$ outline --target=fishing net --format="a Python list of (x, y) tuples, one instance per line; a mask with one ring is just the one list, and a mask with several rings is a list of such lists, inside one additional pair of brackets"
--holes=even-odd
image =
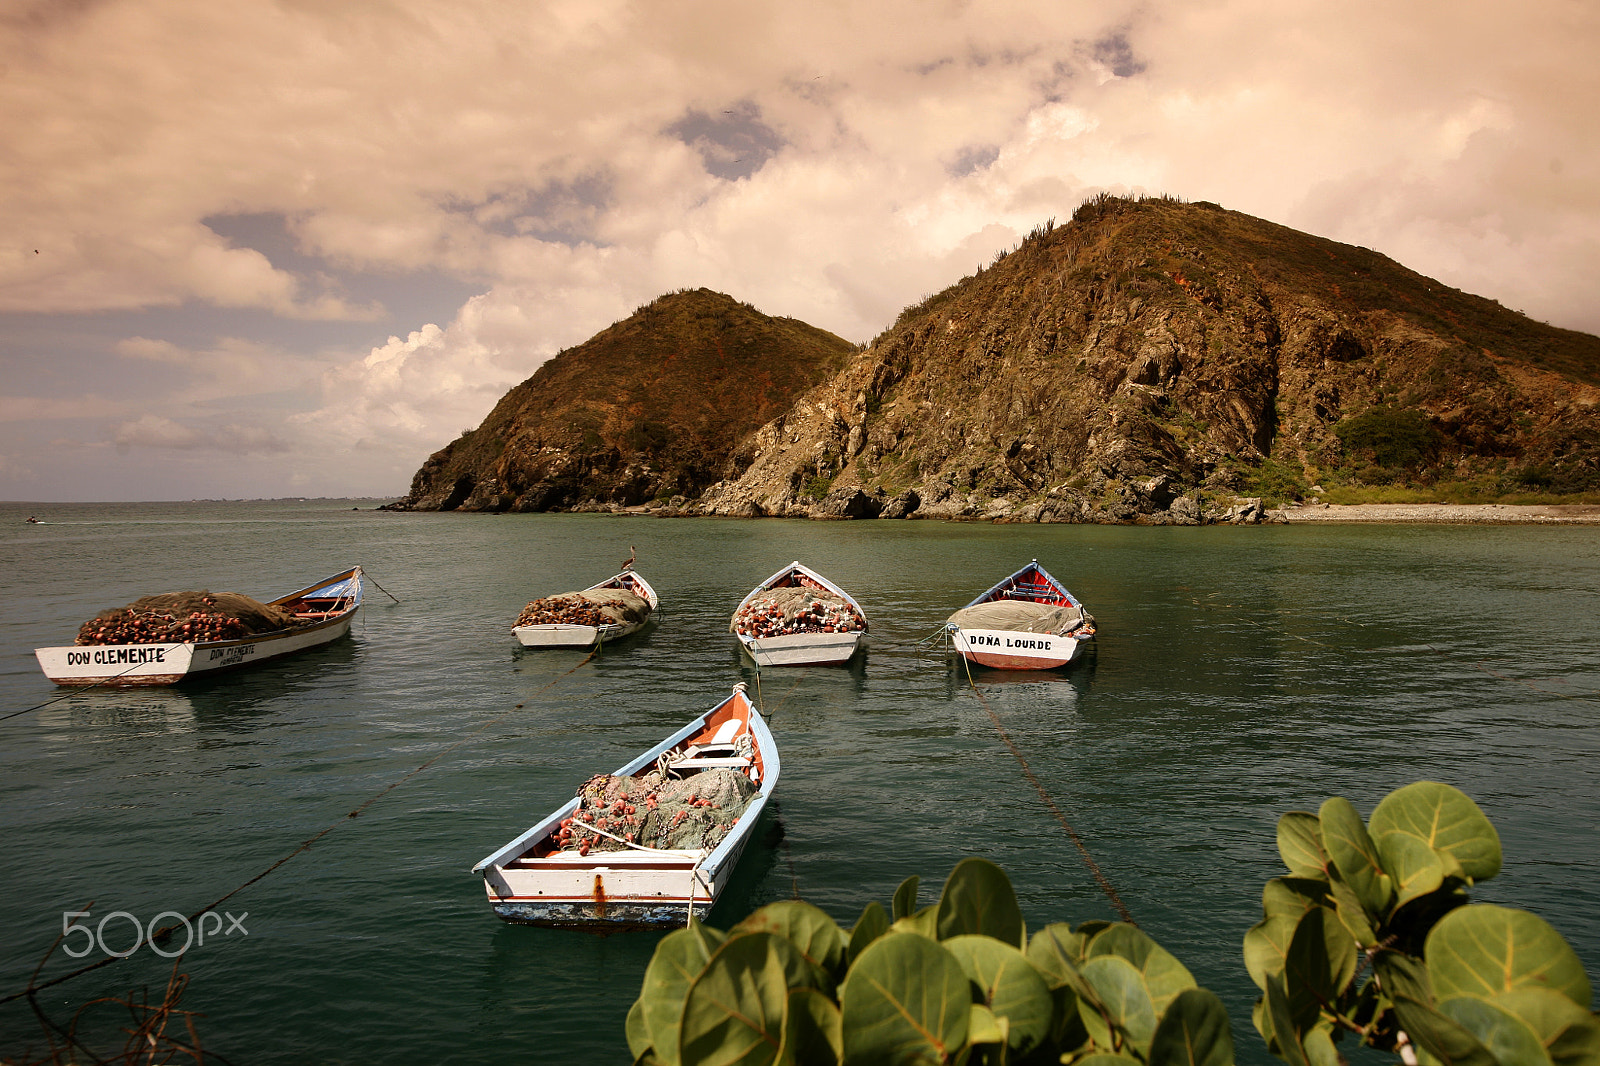
[(1077, 607), (1069, 605), (1059, 606), (1019, 600), (1002, 600), (977, 604), (960, 609), (949, 617), (948, 622), (966, 629), (983, 629), (1055, 634), (1060, 635), (1071, 631), (1084, 623), (1092, 623), (1092, 617)]
[(237, 593), (213, 593), (203, 590), (167, 593), (144, 597), (124, 607), (107, 609), (83, 624), (74, 643), (80, 646), (149, 643), (191, 642), (237, 639), (280, 630), (299, 624), (288, 612)]
[(657, 770), (636, 776), (596, 775), (579, 788), (580, 806), (571, 819), (564, 820), (556, 838), (559, 846), (581, 852), (626, 850), (627, 845), (576, 824), (582, 822), (635, 844), (665, 850), (710, 850), (720, 843), (759, 790), (746, 775), (728, 767), (703, 770), (683, 779), (664, 778)]
[(627, 589), (596, 589), (562, 594), (530, 601), (516, 620), (515, 626), (542, 624), (567, 624), (592, 626), (617, 625), (643, 621), (651, 611), (648, 601)]
[(867, 623), (859, 611), (845, 599), (825, 590), (799, 587), (784, 587), (769, 590), (740, 607), (730, 621), (730, 631), (743, 636), (756, 638), (802, 633), (865, 631)]

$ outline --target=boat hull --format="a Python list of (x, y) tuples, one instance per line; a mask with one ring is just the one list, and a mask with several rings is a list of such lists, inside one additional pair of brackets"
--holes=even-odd
[(613, 626), (592, 626), (569, 624), (543, 624), (514, 627), (513, 632), (522, 646), (529, 647), (583, 648), (619, 640), (638, 632), (649, 622), (647, 618), (642, 621)]
[(1014, 670), (1041, 670), (1065, 667), (1081, 656), (1082, 649), (1091, 638), (1068, 635), (1014, 631), (965, 629), (957, 628), (951, 632), (952, 641), (957, 652), (969, 661), (991, 668)]
[(758, 666), (836, 665), (846, 663), (856, 652), (864, 635), (862, 631), (843, 633), (802, 633), (760, 638), (740, 637), (740, 644)]
[(174, 684), (185, 679), (263, 663), (293, 653), (327, 644), (348, 634), (354, 614), (354, 609), (345, 615), (309, 626), (244, 639), (212, 642), (74, 646), (36, 649), (35, 654), (43, 673), (54, 683), (65, 686), (109, 685), (124, 686), (153, 686)]

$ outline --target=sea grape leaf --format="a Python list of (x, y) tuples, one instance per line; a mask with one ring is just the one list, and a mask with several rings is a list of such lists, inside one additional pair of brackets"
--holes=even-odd
[(789, 990), (779, 1060), (782, 1066), (837, 1066), (843, 1060), (842, 1039), (842, 1018), (840, 1009), (828, 996), (813, 988), (803, 987)]
[(1141, 1055), (1147, 1055), (1155, 1030), (1158, 1015), (1143, 976), (1133, 964), (1119, 955), (1105, 954), (1088, 959), (1080, 969), (1111, 1024), (1124, 1035), (1128, 1043)]
[(625, 1035), (630, 1052), (636, 1060), (652, 1047), (649, 1034), (644, 1022), (642, 998), (634, 1002), (627, 1015), (625, 1025)]
[(1248, 973), (1257, 987), (1265, 991), (1268, 976), (1282, 975), (1290, 944), (1298, 924), (1298, 919), (1286, 916), (1267, 917), (1247, 931), (1243, 944), (1243, 955)]
[(920, 884), (920, 876), (912, 875), (904, 880), (897, 888), (893, 896), (891, 914), (894, 921), (910, 916), (916, 912), (917, 906), (918, 889)]
[(692, 921), (688, 927), (670, 933), (659, 942), (644, 975), (639, 1000), (643, 1025), (656, 1055), (667, 1066), (678, 1066), (679, 1026), (685, 998), (690, 984), (699, 974), (718, 945), (711, 935), (722, 936), (715, 930)]
[(1296, 920), (1309, 909), (1327, 903), (1330, 892), (1329, 881), (1298, 877), (1281, 877), (1269, 880), (1263, 885), (1262, 899), (1263, 913), (1268, 916), (1285, 915)]
[(972, 1003), (969, 979), (956, 958), (938, 942), (922, 936), (883, 936), (871, 943), (852, 967), (841, 997), (844, 1062), (849, 1066), (894, 1066), (939, 1062), (955, 1054), (966, 1043)]
[(1396, 906), (1402, 906), (1414, 899), (1433, 893), (1443, 885), (1446, 871), (1439, 854), (1423, 838), (1402, 832), (1390, 832), (1378, 839), (1379, 854), (1385, 868), (1391, 876), (1396, 890)]
[(842, 976), (846, 946), (845, 936), (833, 919), (815, 905), (797, 900), (785, 900), (763, 906), (729, 930), (730, 937), (750, 932), (768, 932), (787, 937), (803, 956), (831, 978), (823, 990), (832, 991), (832, 982)]
[(1396, 951), (1384, 951), (1376, 954), (1373, 960), (1374, 971), (1385, 995), (1392, 1000), (1395, 996), (1405, 996), (1422, 1003), (1431, 1004), (1435, 999), (1427, 968), (1421, 960)]
[(1131, 1056), (1108, 1052), (1095, 1052), (1083, 1057), (1072, 1061), (1072, 1066), (1126, 1066), (1130, 1063), (1138, 1064), (1141, 1060)]
[(1023, 918), (1010, 880), (1001, 868), (987, 859), (970, 857), (960, 861), (952, 870), (945, 884), (939, 900), (936, 926), (938, 939), (943, 940), (963, 934), (975, 934), (989, 936), (1020, 949), (1025, 945), (1025, 928)]
[(1600, 1061), (1600, 1018), (1575, 1004), (1563, 994), (1547, 988), (1524, 987), (1494, 996), (1489, 1003), (1514, 1015), (1534, 1032), (1556, 1066), (1585, 1062), (1591, 1064)]
[(1329, 864), (1329, 857), (1323, 845), (1320, 821), (1317, 815), (1302, 811), (1290, 811), (1281, 816), (1277, 825), (1277, 844), (1280, 855), (1291, 876), (1299, 878), (1326, 878)]
[(1362, 948), (1370, 948), (1378, 942), (1377, 935), (1363, 905), (1352, 889), (1342, 879), (1334, 878), (1330, 883), (1330, 895), (1335, 913), (1340, 923)]
[(889, 920), (881, 904), (875, 900), (867, 904), (850, 933), (847, 958), (851, 962), (858, 958), (867, 945), (889, 930)]
[(1533, 1030), (1519, 1018), (1487, 1001), (1469, 996), (1444, 1000), (1438, 1006), (1438, 1011), (1474, 1036), (1502, 1066), (1552, 1066), (1547, 1049)]
[(1342, 1061), (1334, 1045), (1331, 1034), (1331, 1026), (1326, 1022), (1322, 1022), (1306, 1033), (1301, 1042), (1303, 1051), (1312, 1066), (1341, 1066)]
[(1174, 998), (1160, 1019), (1152, 1039), (1148, 1059), (1149, 1066), (1234, 1066), (1234, 1048), (1226, 1010), (1220, 999), (1207, 989), (1196, 987), (1184, 991)]
[(1337, 1002), (1353, 978), (1358, 964), (1358, 951), (1352, 938), (1330, 909), (1319, 907), (1303, 915), (1297, 925), (1289, 946), (1284, 973), (1285, 987), (1293, 1004), (1301, 994), (1309, 996), (1316, 1005)]
[(1419, 1050), (1447, 1066), (1500, 1066), (1494, 1057), (1473, 1034), (1428, 1004), (1406, 995), (1395, 995), (1393, 999), (1395, 1015), (1402, 1029)]
[(1593, 990), (1578, 956), (1554, 928), (1531, 912), (1489, 904), (1476, 904), (1452, 910), (1433, 927), (1426, 940), (1425, 957), (1434, 993), (1440, 1001), (1468, 995), (1486, 999), (1524, 987), (1553, 988), (1587, 1011)]
[(981, 1003), (972, 1003), (970, 1010), (968, 1041), (969, 1045), (987, 1044), (1005, 1044), (1009, 1043), (1007, 1028), (1004, 1020), (997, 1017), (991, 1009)]
[(1068, 923), (1051, 923), (1038, 931), (1030, 938), (1026, 952), (1028, 959), (1045, 977), (1051, 988), (1060, 988), (1077, 978), (1077, 967), (1082, 958), (1083, 938), (1072, 931)]
[(1418, 781), (1396, 790), (1379, 802), (1370, 819), (1370, 831), (1381, 847), (1385, 836), (1398, 832), (1417, 837), (1449, 859), (1443, 865), (1447, 873), (1459, 869), (1460, 875), (1475, 882), (1494, 877), (1501, 870), (1502, 846), (1494, 826), (1472, 799), (1452, 786), (1434, 781)]
[(896, 920), (889, 929), (894, 932), (908, 932), (921, 935), (931, 940), (937, 940), (937, 904), (930, 904), (913, 914)]
[(1120, 957), (1132, 964), (1140, 974), (1157, 1016), (1163, 1013), (1178, 994), (1196, 986), (1193, 976), (1182, 963), (1136, 926), (1126, 923), (1114, 923), (1101, 931), (1092, 938), (1084, 950), (1089, 958), (1111, 955)]
[(766, 932), (753, 932), (731, 937), (714, 953), (689, 987), (683, 1004), (678, 1053), (679, 1062), (723, 1066), (759, 1066), (776, 1063), (783, 1040), (788, 997), (792, 988), (813, 987), (824, 977), (785, 936)]
[(1272, 1034), (1271, 1041), (1277, 1055), (1293, 1066), (1312, 1066), (1301, 1042), (1301, 1029), (1297, 1026), (1282, 975), (1273, 975), (1268, 978), (1265, 991), (1266, 1017), (1270, 1023)]
[(1378, 850), (1354, 806), (1347, 799), (1335, 796), (1325, 801), (1318, 810), (1323, 846), (1339, 876), (1353, 891), (1367, 913), (1374, 919), (1381, 918), (1387, 911), (1393, 897), (1393, 885), (1381, 862)]
[(946, 939), (941, 943), (957, 960), (977, 990), (982, 1002), (998, 1017), (1007, 1020), (1008, 1043), (1018, 1054), (1027, 1054), (1048, 1038), (1052, 1025), (1054, 1002), (1045, 978), (1017, 948), (987, 936), (965, 934)]

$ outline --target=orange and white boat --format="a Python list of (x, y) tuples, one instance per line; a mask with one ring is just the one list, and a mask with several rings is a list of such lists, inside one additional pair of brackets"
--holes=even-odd
[(971, 662), (998, 669), (1031, 670), (1065, 667), (1077, 659), (1095, 636), (1094, 618), (1074, 596), (1034, 560), (949, 616), (945, 629), (955, 651)]
[[(692, 909), (697, 920), (705, 916), (726, 886), (777, 783), (780, 769), (779, 757), (769, 729), (740, 682), (728, 698), (614, 772), (612, 778), (634, 778), (643, 789), (665, 782), (686, 783), (709, 771), (733, 771), (746, 778), (749, 795), (733, 823), (707, 848), (653, 847), (627, 840), (620, 826), (606, 832), (605, 818), (586, 814), (580, 794), (472, 868), (483, 877), (487, 897), (495, 913), (506, 921), (547, 926), (604, 929), (664, 927), (686, 924)], [(603, 835), (621, 847), (605, 851), (572, 846), (568, 835), (576, 821), (590, 840)]]

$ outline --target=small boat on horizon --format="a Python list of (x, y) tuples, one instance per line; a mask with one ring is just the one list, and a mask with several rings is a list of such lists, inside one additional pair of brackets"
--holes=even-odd
[(948, 617), (945, 629), (956, 652), (969, 661), (997, 669), (1018, 670), (1039, 670), (1063, 667), (1076, 660), (1095, 635), (1094, 618), (1074, 596), (1035, 559)]
[(650, 584), (628, 565), (621, 572), (579, 592), (558, 594), (531, 602), (524, 610), (523, 618), (550, 619), (524, 622), (521, 618), (512, 630), (522, 645), (528, 647), (586, 647), (622, 639), (643, 629), (659, 606), (658, 596)]
[[(360, 607), (363, 589), (361, 566), (357, 566), (256, 607), (276, 609), (275, 618), (290, 623), (279, 628), (216, 639), (97, 643), (35, 649), (35, 655), (45, 675), (56, 684), (66, 686), (148, 686), (173, 684), (188, 678), (253, 665), (326, 644), (348, 634), (354, 614)], [(169, 617), (169, 629), (181, 633), (185, 618)]]
[(739, 682), (729, 697), (611, 774), (590, 778), (573, 798), (472, 868), (483, 877), (487, 898), (498, 917), (514, 923), (600, 930), (686, 925), (690, 913), (703, 920), (725, 888), (779, 779), (780, 761), (771, 733)]
[(859, 603), (844, 590), (815, 571), (795, 560), (758, 585), (743, 599), (733, 613), (729, 628), (757, 666), (834, 665), (846, 663), (855, 653), (869, 626)]

